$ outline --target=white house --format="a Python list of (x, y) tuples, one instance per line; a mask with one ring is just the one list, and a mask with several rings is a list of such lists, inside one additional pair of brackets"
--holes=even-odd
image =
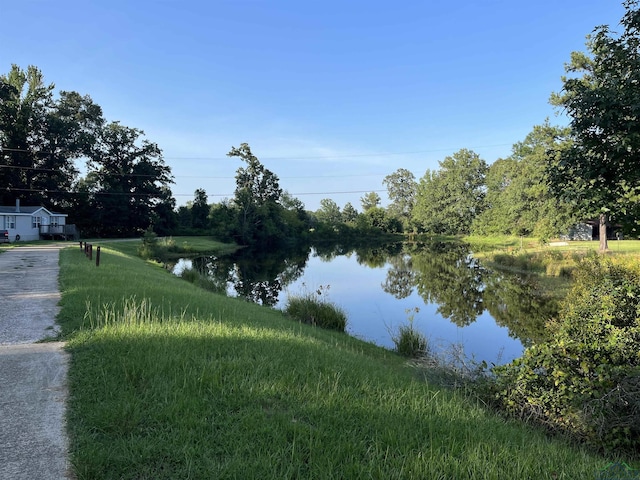
[(52, 212), (41, 206), (21, 206), (19, 198), (14, 206), (0, 206), (0, 230), (7, 230), (9, 235), (9, 241), (13, 242), (17, 241), (38, 240), (42, 238), (53, 238), (57, 237), (66, 238), (76, 236), (75, 226), (66, 224), (67, 214)]

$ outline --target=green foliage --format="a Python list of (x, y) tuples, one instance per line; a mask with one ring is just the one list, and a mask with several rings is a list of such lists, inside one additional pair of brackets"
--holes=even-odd
[(343, 221), (341, 212), (339, 207), (335, 201), (328, 198), (320, 199), (320, 207), (315, 214), (318, 221), (330, 228), (337, 228)]
[(54, 97), (54, 85), (45, 83), (44, 76), (36, 66), (30, 66), (25, 70), (13, 64), (8, 74), (0, 76), (0, 159), (6, 168), (0, 169), (0, 204), (11, 204), (20, 197), (25, 205), (44, 205), (50, 208), (68, 208), (76, 203), (70, 194), (78, 174), (74, 161), (88, 154), (91, 150), (104, 121), (101, 108), (88, 97), (72, 91), (60, 92), (58, 97)]
[(353, 206), (349, 201), (344, 206), (341, 213), (343, 222), (347, 224), (356, 224), (359, 214), (357, 210)]
[(196, 189), (194, 193), (194, 200), (191, 206), (191, 226), (195, 229), (200, 229), (205, 230), (208, 226), (208, 220), (210, 209), (206, 192), (204, 189)]
[(535, 126), (532, 132), (528, 134), (524, 141), (516, 143), (513, 147), (511, 156), (506, 159), (499, 159), (490, 166), (486, 176), (487, 200), (487, 209), (474, 219), (472, 229), (476, 234), (489, 235), (513, 235), (522, 236), (533, 235), (540, 238), (549, 238), (564, 232), (573, 220), (570, 214), (571, 205), (556, 198), (552, 193), (548, 185), (547, 167), (560, 151), (571, 145), (568, 139), (569, 129), (551, 126), (547, 120), (543, 125)]
[(401, 233), (403, 229), (402, 223), (398, 218), (391, 215), (384, 208), (378, 207), (371, 207), (362, 214), (360, 226), (366, 226), (367, 229), (375, 229), (387, 233)]
[[(640, 103), (638, 99), (638, 85), (640, 81), (640, 11), (637, 0), (624, 1), (625, 13), (620, 23), (624, 30), (619, 35), (611, 31), (608, 26), (598, 26), (588, 38), (587, 53), (573, 52), (570, 61), (565, 68), (570, 75), (562, 78), (563, 86), (561, 93), (552, 94), (551, 101), (571, 118), (570, 124), (574, 145), (569, 149), (561, 152), (560, 158), (550, 166), (550, 174), (552, 185), (556, 193), (575, 202), (582, 215), (587, 218), (603, 215), (603, 226), (607, 223), (610, 217), (626, 225), (628, 230), (636, 227), (640, 212), (638, 199), (640, 192), (640, 171), (637, 167), (637, 160), (640, 153)], [(608, 247), (604, 241), (600, 249)]]
[(372, 208), (378, 207), (381, 201), (381, 199), (377, 192), (371, 192), (367, 193), (360, 198), (361, 203), (362, 207), (365, 212)]
[(317, 290), (313, 292), (308, 292), (299, 296), (289, 296), (284, 312), (294, 319), (306, 324), (317, 326), (322, 328), (344, 332), (346, 328), (347, 320), (346, 315), (342, 309), (324, 298), (330, 286), (319, 286)]
[(88, 166), (89, 202), (94, 212), (92, 229), (94, 234), (108, 237), (139, 236), (153, 221), (153, 212), (156, 205), (169, 200), (171, 193), (167, 186), (172, 182), (171, 169), (165, 165), (160, 148), (156, 144), (144, 139), (142, 130), (124, 126), (116, 122), (111, 122), (102, 129), (97, 143), (89, 155)]
[(417, 189), (416, 204), (413, 210), (413, 220), (423, 232), (448, 235), (465, 234), (469, 233), (473, 221), (485, 208), (485, 175), (488, 168), (486, 162), (475, 153), (469, 150), (463, 149), (439, 162), (441, 168), (436, 171), (427, 171), (420, 181)]
[(397, 334), (392, 335), (392, 340), (398, 353), (403, 356), (411, 358), (418, 358), (427, 356), (428, 352), (428, 341), (424, 334), (414, 328), (413, 322), (415, 314), (419, 313), (419, 309), (416, 307), (413, 309), (407, 309), (406, 312), (408, 316), (408, 325), (401, 325), (398, 329)]
[[(73, 473), (79, 478), (152, 478), (156, 479), (219, 478), (427, 478), (490, 478), (539, 479), (556, 477), (570, 479), (589, 478), (611, 460), (549, 437), (542, 432), (492, 414), (478, 402), (436, 387), (432, 382), (416, 380), (416, 368), (407, 369), (399, 355), (346, 335), (293, 322), (276, 310), (203, 291), (120, 250), (134, 242), (111, 242), (98, 272), (77, 248), (62, 250), (60, 280), (62, 292), (60, 319), (70, 356), (68, 422)], [(87, 316), (87, 299), (93, 299)]]
[(406, 169), (400, 168), (395, 172), (385, 177), (383, 181), (387, 188), (389, 199), (392, 201), (388, 208), (388, 212), (392, 216), (398, 217), (402, 222), (404, 231), (408, 231), (412, 212), (415, 204), (417, 185), (414, 174)]
[(585, 258), (575, 273), (575, 286), (562, 306), (558, 321), (551, 325), (554, 335), (552, 340), (528, 348), (523, 357), (508, 365), (493, 369), (497, 377), (498, 397), (504, 407), (513, 414), (533, 419), (570, 434), (591, 444), (610, 450), (625, 450), (636, 451), (640, 445), (640, 300), (640, 269), (637, 263), (624, 265), (595, 256)]
[(309, 220), (300, 201), (292, 197), (280, 188), (277, 175), (265, 168), (251, 151), (248, 144), (244, 143), (237, 148), (233, 147), (227, 155), (231, 157), (237, 157), (247, 165), (238, 169), (236, 175), (236, 187), (232, 210), (226, 210), (235, 212), (235, 219), (232, 223), (233, 236), (240, 244), (266, 249), (280, 245), (295, 243), (305, 239), (309, 224)]

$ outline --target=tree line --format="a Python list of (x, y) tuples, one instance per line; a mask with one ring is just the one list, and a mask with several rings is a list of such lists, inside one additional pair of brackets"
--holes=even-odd
[[(280, 188), (278, 177), (260, 162), (246, 143), (232, 148), (228, 155), (244, 163), (237, 171), (234, 198), (209, 205), (205, 189), (197, 189), (194, 200), (178, 209), (170, 187), (174, 180), (157, 144), (146, 139), (142, 130), (104, 119), (102, 109), (89, 96), (70, 91), (54, 92), (54, 85), (45, 83), (42, 72), (33, 65), (24, 70), (15, 64), (0, 80), (0, 203), (7, 205), (19, 198), (26, 204), (35, 204), (67, 212), (85, 235), (130, 236), (151, 229), (161, 235), (184, 233), (208, 233), (244, 244), (270, 246), (316, 238), (342, 238), (366, 234), (421, 233), (433, 234), (532, 235), (546, 239), (564, 232), (571, 224), (581, 220), (599, 219), (601, 248), (606, 249), (606, 228), (612, 221), (624, 231), (635, 234), (640, 206), (640, 169), (636, 168), (640, 149), (640, 104), (637, 100), (640, 82), (640, 16), (637, 0), (627, 0), (620, 35), (600, 26), (587, 40), (587, 52), (572, 53), (561, 92), (551, 94), (550, 101), (570, 117), (569, 127), (552, 126), (547, 119), (513, 147), (511, 155), (488, 163), (476, 153), (464, 148), (440, 161), (438, 170), (427, 170), (420, 179), (402, 167), (384, 178), (390, 203), (383, 209), (379, 195), (373, 191), (361, 197), (361, 211), (349, 203), (340, 208), (331, 198), (321, 199), (319, 210), (308, 212), (301, 201)], [(85, 175), (79, 173), (84, 161)]]

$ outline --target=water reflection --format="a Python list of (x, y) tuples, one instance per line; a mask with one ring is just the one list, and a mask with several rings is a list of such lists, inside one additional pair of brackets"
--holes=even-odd
[[(488, 337), (488, 329), (505, 330), (504, 336), (519, 340), (514, 351), (545, 339), (545, 322), (555, 314), (557, 307), (530, 279), (491, 271), (483, 267), (464, 244), (434, 242), (429, 244), (407, 244), (397, 243), (369, 248), (351, 248), (335, 245), (306, 249), (265, 253), (245, 249), (231, 256), (221, 258), (203, 257), (192, 260), (192, 267), (218, 282), (229, 293), (263, 305), (282, 307), (287, 294), (300, 294), (305, 286), (331, 285), (331, 299), (347, 311), (351, 334), (391, 347), (389, 323), (400, 323), (406, 319), (405, 309), (420, 306), (429, 319), (424, 328), (430, 333), (439, 329), (444, 335), (461, 337), (464, 333)], [(455, 330), (446, 329), (446, 325), (436, 326), (436, 318), (446, 319)], [(520, 354), (511, 352), (511, 359)], [(494, 343), (503, 342), (497, 338)]]
[[(267, 306), (275, 306), (284, 287), (296, 280), (303, 274), (310, 252), (309, 248), (290, 251), (265, 252), (257, 250), (243, 249), (232, 255), (218, 258), (214, 256), (197, 257), (191, 260), (190, 267), (209, 277), (221, 286), (220, 290), (232, 296), (237, 296)], [(179, 263), (180, 268), (184, 268), (184, 263)]]

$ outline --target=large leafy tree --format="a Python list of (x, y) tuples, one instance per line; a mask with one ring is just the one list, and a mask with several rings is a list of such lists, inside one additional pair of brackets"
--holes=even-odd
[(236, 237), (242, 244), (266, 247), (282, 240), (285, 228), (283, 223), (281, 199), (282, 193), (277, 175), (265, 168), (256, 156), (252, 153), (248, 143), (242, 143), (239, 148), (233, 147), (227, 155), (231, 157), (237, 157), (247, 165), (237, 169), (236, 176), (236, 189), (233, 201), (237, 208), (238, 216)]
[(561, 201), (551, 192), (548, 184), (547, 165), (564, 149), (569, 148), (569, 129), (552, 126), (547, 120), (544, 124), (535, 126), (523, 141), (514, 144), (511, 157), (497, 160), (489, 167), (486, 177), (486, 193), (487, 209), (473, 222), (473, 231), (482, 234), (535, 235), (544, 239), (565, 231), (572, 218), (570, 204)]
[(415, 201), (417, 186), (414, 174), (408, 170), (401, 168), (393, 173), (385, 177), (383, 181), (387, 188), (389, 198), (391, 202), (387, 209), (390, 214), (400, 218), (405, 229), (408, 227)]
[(124, 126), (117, 122), (112, 122), (103, 128), (98, 143), (91, 153), (88, 165), (91, 181), (92, 205), (97, 215), (92, 219), (100, 225), (100, 234), (107, 236), (125, 236), (138, 234), (154, 224), (154, 211), (162, 204), (166, 204), (170, 195), (169, 185), (172, 181), (171, 170), (164, 162), (160, 148), (154, 143), (142, 138), (144, 134), (141, 130)]
[(475, 217), (485, 209), (485, 176), (488, 168), (486, 162), (471, 150), (463, 149), (439, 162), (440, 169), (436, 171), (427, 171), (420, 181), (417, 189), (416, 202), (412, 216), (413, 220), (423, 231), (438, 234), (464, 234), (469, 233), (471, 225)]
[(0, 202), (9, 203), (19, 198), (30, 204), (43, 204), (49, 207), (70, 207), (73, 203), (70, 194), (78, 173), (73, 161), (89, 154), (104, 122), (101, 108), (87, 96), (82, 96), (75, 92), (63, 91), (54, 99), (54, 84), (46, 84), (42, 72), (33, 65), (24, 70), (14, 64), (9, 73), (0, 77), (0, 167), (0, 182), (4, 187), (0, 193)]
[(624, 223), (632, 221), (637, 225), (640, 212), (640, 170), (638, 162), (640, 155), (640, 12), (637, 0), (629, 0), (624, 3), (626, 11), (621, 21), (622, 33), (616, 34), (606, 26), (597, 27), (587, 41), (587, 52), (573, 52), (565, 70), (571, 75), (563, 77), (563, 90), (551, 96), (551, 102), (562, 108), (571, 119), (570, 123), (574, 144), (570, 149), (562, 152), (559, 160), (551, 165), (550, 174), (553, 187), (558, 194), (575, 200), (580, 211), (585, 217), (598, 216), (600, 220), (600, 250), (607, 250), (606, 226), (611, 218)]

